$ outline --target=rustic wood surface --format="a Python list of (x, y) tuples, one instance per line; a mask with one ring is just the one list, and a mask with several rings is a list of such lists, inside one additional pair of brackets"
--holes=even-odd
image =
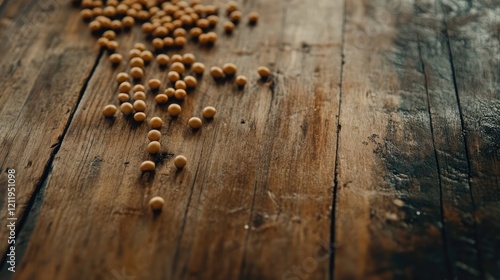
[[(164, 119), (161, 142), (166, 152), (155, 158), (158, 167), (155, 173), (142, 175), (137, 166), (151, 156), (146, 153), (148, 124), (139, 125), (120, 115), (113, 120), (102, 118), (102, 106), (117, 102), (116, 73), (130, 68), (126, 63), (114, 69), (79, 16), (79, 9), (62, 0), (0, 0), (0, 170), (0, 220), (7, 223), (7, 169), (16, 169), (17, 229), (15, 274), (7, 270), (8, 229), (3, 224), (0, 230), (2, 259), (0, 279), (422, 279), (500, 279), (500, 15), (500, 7), (496, 1), (436, 0), (397, 1), (379, 0), (321, 0), (239, 1), (243, 11), (259, 11), (262, 17), (255, 28), (242, 23), (231, 37), (223, 34), (219, 25), (219, 42), (210, 50), (191, 43), (181, 52), (191, 52), (208, 67), (233, 61), (250, 82), (242, 91), (231, 82), (217, 83), (206, 73), (197, 89), (190, 93), (179, 118), (168, 118), (166, 107), (154, 105), (153, 94), (148, 94), (148, 117), (159, 116)], [(198, 116), (204, 106), (216, 106), (219, 114), (198, 131), (187, 130), (186, 123), (191, 116)], [(126, 54), (135, 42), (146, 42), (138, 27), (118, 37), (120, 53)], [(161, 214), (153, 214), (147, 205), (150, 197), (160, 195), (167, 202)], [(166, 73), (153, 62), (146, 70), (146, 78), (165, 78)], [(266, 64), (274, 74), (267, 83), (258, 79), (256, 67)], [(187, 168), (177, 172), (171, 158), (180, 153), (188, 158)]]

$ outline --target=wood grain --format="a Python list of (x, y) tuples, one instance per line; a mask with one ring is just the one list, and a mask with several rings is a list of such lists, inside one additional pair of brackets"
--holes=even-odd
[[(66, 6), (59, 5), (56, 10), (43, 12), (44, 19), (38, 18), (42, 13), (38, 4), (15, 1), (9, 1), (2, 11), (3, 20), (8, 15), (16, 18), (5, 26), (0, 37), (3, 43), (0, 47), (0, 70), (2, 93), (0, 97), (0, 168), (3, 172), (0, 176), (0, 193), (7, 193), (7, 176), (6, 169), (15, 168), (17, 177), (16, 204), (17, 230), (20, 230), (24, 219), (24, 213), (30, 205), (33, 195), (45, 179), (51, 164), (51, 159), (56, 153), (68, 122), (76, 106), (82, 88), (94, 65), (94, 59), (81, 60), (81, 57), (96, 57), (97, 51), (81, 23), (75, 15), (77, 11), (69, 14)], [(6, 195), (0, 198), (0, 218), (5, 221), (7, 213)], [(6, 227), (1, 227), (0, 236), (6, 236), (7, 231)], [(5, 253), (7, 243), (1, 245), (1, 253)], [(43, 29), (51, 32), (38, 32)], [(60, 22), (68, 23), (61, 26)]]
[[(157, 172), (151, 177), (141, 176), (137, 165), (149, 157), (145, 152), (147, 125), (134, 125), (121, 117), (111, 122), (102, 118), (100, 111), (105, 104), (115, 102), (116, 84), (113, 80), (115, 74), (103, 56), (91, 80), (57, 157), (46, 188), (44, 202), (32, 236), (45, 235), (44, 239), (31, 239), (18, 278), (29, 278), (40, 273), (51, 275), (56, 279), (81, 277), (104, 278), (123, 268), (138, 278), (195, 278), (278, 277), (304, 258), (313, 257), (324, 239), (328, 245), (330, 219), (336, 123), (331, 117), (336, 111), (336, 81), (340, 67), (340, 30), (333, 34), (309, 33), (316, 21), (294, 22), (295, 14), (306, 6), (299, 1), (270, 3), (262, 1), (249, 4), (244, 8), (265, 11), (258, 26), (253, 28), (242, 25), (233, 38), (222, 37), (221, 42), (211, 50), (193, 50), (200, 60), (210, 66), (232, 61), (240, 66), (240, 72), (248, 76), (252, 82), (241, 92), (232, 83), (217, 84), (208, 76), (184, 104), (182, 117), (175, 119), (166, 118), (165, 109), (151, 106), (150, 116), (159, 115), (166, 119), (162, 142), (166, 150), (165, 158), (159, 159)], [(216, 118), (194, 134), (185, 127), (190, 115), (198, 115), (205, 105), (213, 105), (220, 110)], [(268, 262), (259, 262), (257, 255), (265, 246), (303, 252), (307, 254), (293, 255), (270, 267)], [(163, 195), (168, 206), (160, 216), (154, 218), (146, 205), (152, 195)], [(262, 64), (270, 66), (275, 74), (269, 84), (258, 81), (255, 69)], [(189, 160), (188, 167), (181, 172), (176, 172), (170, 159), (171, 155), (183, 153)], [(122, 53), (141, 37), (133, 39), (128, 37), (120, 41)], [(313, 273), (325, 277), (328, 273), (328, 262), (324, 261)], [(146, 78), (166, 76), (152, 64)], [(61, 255), (50, 254), (51, 250), (63, 250), (69, 246), (81, 248)], [(325, 13), (324, 8), (339, 8), (325, 0), (315, 11)], [(331, 55), (339, 62), (325, 66), (320, 60)], [(104, 252), (101, 256), (87, 260), (89, 252)], [(340, 17), (330, 22), (332, 29), (342, 21)], [(268, 233), (277, 237), (269, 240)], [(222, 256), (229, 261), (220, 262)], [(293, 181), (296, 187), (289, 189)]]
[[(148, 124), (138, 124), (120, 114), (114, 119), (104, 119), (100, 110), (109, 103), (118, 105), (115, 75), (130, 68), (126, 62), (114, 69), (108, 62), (109, 53), (99, 52), (84, 23), (79, 20), (78, 9), (62, 1), (0, 1), (0, 39), (1, 84), (0, 105), (0, 194), (5, 193), (6, 168), (18, 170), (18, 266), (14, 275), (1, 266), (0, 279), (118, 279), (128, 276), (141, 279), (500, 279), (499, 154), (500, 125), (498, 111), (500, 47), (498, 21), (500, 11), (493, 1), (390, 0), (238, 1), (244, 13), (257, 10), (262, 17), (254, 28), (241, 22), (233, 35), (225, 35), (218, 26), (219, 40), (213, 48), (203, 48), (190, 41), (185, 49), (166, 54), (193, 52), (208, 68), (231, 61), (250, 82), (244, 89), (238, 89), (232, 80), (217, 83), (206, 73), (182, 105), (183, 113), (177, 118), (168, 117), (166, 106), (155, 105), (153, 92), (147, 91), (148, 117), (160, 116), (164, 121), (161, 141), (164, 152), (156, 157), (146, 153)], [(119, 52), (125, 55), (135, 42), (147, 42), (139, 27), (119, 35)], [(199, 132), (186, 128), (189, 117), (201, 115), (204, 106), (214, 106), (219, 111), (213, 121), (205, 120)], [(167, 71), (153, 62), (147, 68), (143, 82), (155, 77), (165, 81)], [(159, 195), (167, 202), (161, 214), (153, 214), (148, 207), (149, 198)], [(157, 162), (156, 172), (142, 175), (138, 165), (149, 158)], [(187, 168), (178, 172), (171, 159), (180, 153), (189, 158)], [(274, 75), (266, 82), (259, 79), (255, 68), (268, 65)], [(6, 206), (2, 197), (0, 220), (5, 220)]]
[(500, 91), (500, 48), (498, 22), (500, 15), (500, 8), (491, 1), (480, 1), (472, 3), (458, 0), (444, 3), (443, 8), (446, 14), (446, 32), (448, 36), (450, 53), (454, 76), (454, 83), (459, 102), (467, 148), (466, 153), (469, 166), (469, 178), (474, 204), (474, 210), (473, 215), (477, 224), (481, 276), (487, 279), (497, 279), (500, 275), (500, 237), (498, 233), (500, 229), (500, 186), (498, 180), (500, 173), (499, 141), (500, 115), (500, 105), (498, 98)]
[(480, 260), (477, 242), (478, 237), (476, 225), (474, 219), (474, 206), (469, 179), (469, 168), (466, 150), (466, 141), (462, 132), (462, 123), (457, 96), (455, 91), (453, 71), (445, 28), (444, 15), (440, 1), (416, 3), (419, 11), (415, 24), (415, 30), (418, 36), (420, 51), (425, 79), (430, 114), (432, 123), (433, 139), (440, 177), (441, 196), (443, 216), (444, 235), (449, 259), (451, 278), (479, 279), (481, 275)]
[(433, 278), (442, 279), (447, 277), (446, 258), (442, 239), (438, 176), (426, 101), (425, 80), (419, 60), (417, 36), (410, 28), (414, 14), (414, 8), (411, 0), (397, 3), (385, 1), (346, 1), (345, 62), (343, 73), (340, 120), (341, 128), (338, 154), (335, 241), (336, 246), (334, 271), (335, 279), (376, 279), (405, 278), (426, 279)]

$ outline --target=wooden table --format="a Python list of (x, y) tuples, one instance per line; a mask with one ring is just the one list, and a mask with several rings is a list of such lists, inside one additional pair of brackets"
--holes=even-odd
[[(79, 15), (79, 9), (62, 0), (0, 0), (0, 85), (0, 205), (2, 265), (0, 279), (411, 279), (500, 279), (500, 9), (497, 1), (435, 0), (424, 1), (338, 0), (239, 1), (244, 12), (260, 11), (261, 19), (255, 28), (240, 23), (233, 36), (224, 36), (219, 25), (219, 40), (213, 49), (202, 48), (190, 42), (186, 49), (209, 67), (232, 61), (251, 82), (241, 91), (232, 82), (215, 83), (208, 73), (183, 105), (183, 112), (178, 119), (169, 118), (164, 107), (154, 106), (153, 96), (148, 95), (148, 117), (161, 116), (164, 120), (162, 143), (166, 152), (157, 159), (156, 173), (140, 175), (139, 164), (150, 157), (146, 151), (148, 124), (136, 124), (120, 115), (113, 120), (105, 119), (101, 112), (104, 104), (118, 104), (115, 74), (129, 69), (127, 63), (112, 69), (106, 52), (101, 51)], [(7, 185), (9, 169), (15, 169), (16, 229), (16, 273), (8, 271), (8, 221)], [(218, 115), (195, 133), (187, 128), (187, 120), (209, 105), (217, 107)], [(135, 42), (146, 42), (139, 28), (119, 36), (119, 52), (125, 55)], [(155, 216), (148, 207), (149, 198), (160, 195), (167, 202), (161, 214)], [(260, 65), (269, 66), (274, 75), (268, 83), (259, 80), (255, 69)], [(172, 163), (172, 155), (185, 154), (189, 162), (185, 170), (177, 171)], [(166, 73), (153, 65), (147, 68), (146, 78), (165, 78)]]

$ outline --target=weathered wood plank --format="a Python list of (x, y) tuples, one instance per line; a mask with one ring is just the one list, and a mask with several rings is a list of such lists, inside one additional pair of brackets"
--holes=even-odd
[(500, 186), (498, 180), (500, 173), (500, 103), (498, 99), (500, 95), (500, 48), (498, 22), (500, 15), (500, 9), (495, 1), (467, 1), (455, 0), (443, 2), (443, 6), (446, 16), (446, 30), (448, 37), (454, 76), (455, 88), (459, 101), (467, 147), (467, 154), (469, 166), (470, 183), (475, 209), (474, 215), (477, 225), (480, 259), (483, 277), (487, 279), (496, 279), (500, 277), (500, 214)]
[[(200, 200), (194, 213), (188, 217), (183, 241), (188, 250), (181, 250), (179, 263), (185, 270), (175, 278), (182, 278), (188, 273), (211, 278), (232, 279), (294, 279), (299, 275), (305, 275), (314, 279), (326, 278), (328, 274), (330, 233), (333, 175), (336, 132), (336, 119), (341, 60), (340, 51), (343, 9), (341, 1), (316, 1), (313, 6), (304, 1), (270, 2), (260, 1), (258, 10), (268, 11), (261, 24), (270, 30), (260, 38), (267, 39), (247, 43), (250, 49), (277, 50), (263, 55), (253, 62), (248, 61), (249, 69), (254, 69), (260, 64), (272, 63), (274, 74), (272, 92), (248, 93), (257, 95), (259, 108), (241, 112), (251, 134), (245, 137), (251, 151), (244, 162), (229, 164), (225, 168), (217, 167), (208, 169), (206, 177), (225, 178), (224, 173), (234, 174), (235, 178), (225, 182), (219, 187), (223, 190), (229, 186), (240, 191), (227, 198), (210, 192), (211, 184), (201, 181), (196, 184), (200, 189)], [(233, 260), (226, 264), (228, 273), (221, 274), (219, 254)], [(239, 232), (229, 240), (224, 232), (219, 232), (229, 224)], [(214, 213), (231, 213), (230, 218), (210, 218)], [(207, 250), (204, 243), (221, 244), (228, 248), (222, 250), (219, 244)], [(243, 180), (243, 174), (251, 174), (250, 181)], [(239, 196), (238, 205), (233, 202), (233, 195)], [(236, 136), (227, 142), (244, 140)], [(239, 209), (237, 214), (230, 209)]]
[[(162, 142), (168, 153), (186, 155), (189, 160), (188, 167), (180, 173), (175, 171), (169, 156), (159, 166), (153, 177), (141, 177), (137, 167), (142, 160), (149, 158), (145, 150), (147, 125), (136, 126), (119, 116), (113, 123), (103, 119), (100, 111), (102, 106), (116, 99), (114, 76), (119, 69), (112, 71), (103, 57), (77, 111), (57, 158), (45, 192), (45, 201), (17, 278), (26, 278), (45, 273), (57, 279), (80, 277), (105, 278), (122, 269), (140, 279), (190, 278), (199, 276), (228, 278), (260, 276), (267, 278), (279, 277), (298, 260), (313, 256), (323, 238), (328, 243), (335, 140), (336, 89), (340, 66), (340, 29), (331, 34), (309, 29), (321, 19), (294, 23), (295, 15), (307, 5), (298, 1), (259, 2), (245, 3), (245, 10), (255, 9), (260, 11), (262, 20), (257, 27), (249, 28), (242, 23), (233, 37), (221, 36), (221, 40), (213, 49), (203, 50), (190, 46), (200, 60), (210, 66), (231, 61), (240, 66), (240, 72), (248, 76), (252, 82), (241, 92), (232, 84), (216, 84), (206, 74), (200, 86), (183, 105), (183, 115), (177, 119), (166, 118), (165, 109), (153, 106), (148, 111), (149, 116), (160, 115), (166, 119)], [(219, 111), (216, 119), (194, 134), (185, 127), (190, 115), (199, 115), (202, 107), (213, 104)], [(259, 252), (266, 245), (293, 251), (274, 267), (259, 259)], [(152, 195), (162, 195), (168, 205), (160, 216), (154, 217), (146, 205)], [(271, 84), (257, 81), (256, 67), (262, 64), (270, 65), (275, 74)], [(342, 10), (337, 2), (321, 1), (315, 11), (324, 14), (333, 8)], [(122, 38), (120, 51), (125, 53), (140, 36), (135, 38)], [(150, 67), (146, 78), (164, 77), (166, 73)], [(328, 264), (323, 262), (314, 274), (326, 277)], [(341, 21), (340, 17), (329, 21), (328, 27), (337, 28)], [(295, 177), (297, 186), (287, 190)], [(326, 63), (331, 55), (336, 63)], [(269, 212), (269, 222), (263, 214)], [(56, 249), (62, 254), (51, 254)], [(280, 167), (288, 169), (284, 174)], [(293, 193), (302, 198), (296, 200)], [(90, 254), (98, 256), (89, 259)], [(307, 239), (307, 243), (297, 242)]]
[(442, 242), (440, 194), (438, 171), (433, 146), (425, 86), (425, 80), (419, 59), (417, 35), (410, 29), (415, 9), (413, 1), (346, 1), (345, 63), (343, 73), (340, 122), (341, 126), (338, 155), (335, 236), (336, 246), (334, 272), (337, 279), (413, 278), (417, 279), (444, 278), (449, 277), (446, 264), (446, 253)]
[(433, 133), (433, 138), (440, 176), (441, 195), (444, 223), (444, 232), (447, 252), (448, 252), (452, 279), (479, 279), (481, 275), (480, 260), (477, 248), (477, 235), (474, 217), (474, 208), (469, 179), (469, 168), (459, 106), (455, 92), (453, 78), (453, 72), (444, 24), (444, 15), (439, 1), (416, 1), (417, 18), (415, 20), (415, 31), (418, 36), (420, 50), (424, 73)]
[[(24, 214), (29, 205), (34, 193), (43, 181), (56, 151), (79, 98), (81, 89), (92, 70), (98, 52), (85, 27), (79, 20), (78, 11), (69, 11), (66, 5), (53, 6), (53, 10), (41, 10), (40, 5), (32, 5), (31, 1), (9, 1), (2, 11), (2, 27), (5, 28), (1, 34), (0, 57), (0, 85), (2, 89), (0, 96), (0, 167), (0, 193), (7, 194), (7, 168), (16, 169), (16, 204), (17, 230), (20, 230)], [(0, 200), (0, 219), (6, 220), (7, 211), (6, 194)], [(0, 236), (7, 236), (7, 227), (1, 227)], [(4, 255), (7, 246), (6, 242), (0, 248), (0, 252)], [(6, 16), (12, 17), (7, 24), (3, 23)], [(35, 32), (29, 34), (28, 29)], [(43, 20), (38, 17), (44, 15)]]

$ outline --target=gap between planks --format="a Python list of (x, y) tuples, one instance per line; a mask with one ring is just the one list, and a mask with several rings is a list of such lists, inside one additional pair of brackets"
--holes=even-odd
[[(85, 79), (85, 81), (80, 91), (75, 105), (70, 115), (62, 133), (58, 138), (58, 142), (52, 147), (53, 149), (47, 162), (45, 165), (42, 175), (36, 185), (33, 193), (30, 198), (25, 210), (22, 216), (19, 220), (19, 225), (16, 231), (16, 236), (25, 235), (29, 241), (35, 227), (23, 231), (25, 227), (24, 226), (32, 214), (40, 211), (36, 208), (42, 207), (42, 204), (34, 205), (40, 193), (43, 193), (44, 189), (47, 185), (47, 181), (52, 171), (53, 163), (56, 156), (57, 155), (62, 144), (76, 112), (87, 89), (90, 80), (94, 74), (104, 53), (104, 49), (101, 49), (98, 54), (89, 74)], [(27, 242), (19, 246), (19, 251), (21, 251), (18, 263), (21, 263), (25, 252), (29, 242)], [(5, 253), (2, 257), (0, 268), (0, 271), (3, 271), (7, 263), (6, 261), (8, 252), (7, 249)], [(37, 220), (36, 217), (33, 218), (35, 224)], [(0, 11), (1, 13), (2, 6), (0, 6)], [(9, 2), (7, 0), (3, 3)]]
[(341, 63), (340, 70), (338, 103), (337, 122), (335, 154), (334, 171), (334, 175), (333, 182), (334, 184), (332, 198), (331, 224), (330, 231), (330, 252), (329, 275), (329, 279), (334, 279), (335, 265), (335, 238), (336, 216), (338, 185), (338, 177), (339, 171), (338, 167), (339, 157), (339, 147), (341, 127), (341, 112), (342, 104), (343, 84), (345, 57), (345, 42), (346, 34), (347, 12), (347, 5), (346, 0), (342, 1), (343, 7), (343, 16), (341, 36)]

